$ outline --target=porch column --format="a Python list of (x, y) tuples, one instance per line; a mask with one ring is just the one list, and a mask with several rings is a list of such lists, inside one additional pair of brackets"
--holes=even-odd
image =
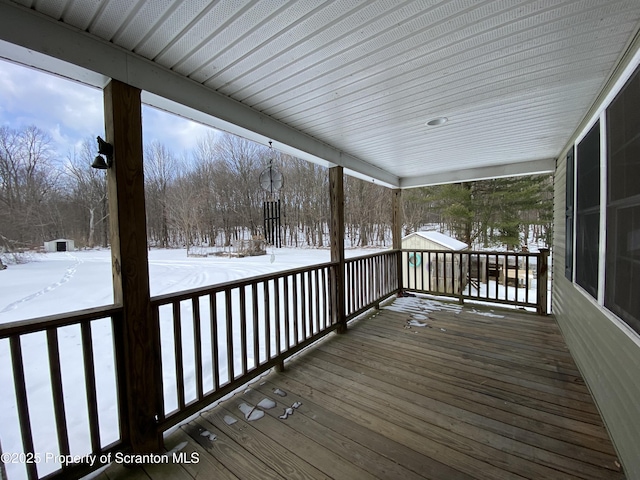
[(330, 230), (331, 262), (338, 262), (337, 272), (332, 277), (332, 282), (331, 289), (335, 296), (335, 320), (339, 325), (337, 333), (345, 333), (347, 329), (346, 321), (345, 302), (345, 281), (344, 277), (345, 267), (344, 238), (345, 227), (344, 226), (344, 188), (343, 167), (337, 166), (329, 169), (330, 207)]
[(399, 251), (402, 247), (401, 243), (402, 235), (402, 189), (393, 189), (392, 194), (392, 249), (398, 251), (396, 254), (396, 277), (397, 275), (396, 283), (398, 292), (402, 291), (402, 255)]
[(548, 282), (548, 266), (549, 248), (540, 248), (537, 265), (537, 313), (540, 315), (548, 315), (548, 310), (547, 306), (548, 300), (547, 286)]
[(114, 335), (116, 344), (117, 370), (119, 390), (120, 421), (123, 440), (130, 443), (134, 452), (152, 452), (161, 450), (162, 439), (157, 430), (156, 419), (158, 412), (160, 355), (159, 350), (159, 333), (154, 321), (150, 301), (146, 232), (140, 90), (113, 79), (104, 89), (104, 102), (106, 141), (113, 145), (113, 163), (107, 174), (114, 302), (123, 306), (123, 317), (116, 324)]

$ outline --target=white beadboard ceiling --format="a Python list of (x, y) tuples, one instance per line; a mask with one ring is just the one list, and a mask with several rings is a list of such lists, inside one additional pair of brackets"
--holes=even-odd
[[(352, 173), (387, 185), (404, 187), (550, 170), (630, 47), (637, 48), (640, 19), (640, 0), (371, 0), (367, 1), (273, 0), (0, 0), (0, 55), (95, 84), (110, 76), (144, 89), (146, 102), (265, 143), (270, 140), (280, 149), (314, 161), (343, 166)], [(449, 119), (444, 125), (431, 127), (425, 123), (440, 116)], [(77, 73), (77, 66), (99, 75)], [(68, 62), (58, 64), (40, 53)]]

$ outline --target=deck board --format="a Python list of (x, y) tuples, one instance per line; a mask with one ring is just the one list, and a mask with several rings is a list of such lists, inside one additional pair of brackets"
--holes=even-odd
[[(199, 452), (199, 464), (150, 466), (132, 470), (109, 468), (104, 474), (108, 479), (142, 477), (258, 479), (271, 478), (398, 479), (457, 479), (624, 479), (614, 450), (591, 397), (553, 319), (515, 310), (440, 303), (418, 297), (399, 299), (374, 315), (353, 322), (345, 335), (332, 334), (289, 361), (283, 373), (272, 373), (254, 382), (250, 387), (186, 423), (165, 440), (168, 449), (182, 443), (184, 452)], [(246, 421), (239, 404), (256, 405), (265, 398), (277, 403), (274, 409), (265, 409), (263, 418)], [(301, 404), (286, 419), (280, 418), (296, 401)], [(410, 326), (406, 323), (413, 318), (429, 326)], [(214, 440), (202, 435), (205, 430), (216, 435)], [(232, 426), (226, 421), (230, 416), (238, 420)], [(284, 397), (275, 393), (277, 389), (287, 393)]]

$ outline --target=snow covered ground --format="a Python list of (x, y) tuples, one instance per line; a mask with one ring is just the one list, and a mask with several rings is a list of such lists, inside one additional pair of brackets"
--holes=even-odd
[[(84, 251), (34, 254), (31, 261), (25, 264), (13, 265), (0, 273), (0, 323), (65, 312), (109, 304), (113, 303), (110, 250), (88, 250)], [(283, 248), (269, 251), (267, 255), (241, 258), (211, 257), (201, 258), (187, 257), (185, 249), (159, 249), (149, 251), (150, 288), (152, 296), (185, 290), (288, 269), (331, 261), (329, 250)], [(355, 256), (372, 253), (376, 250), (347, 250), (347, 256)]]
[[(4, 323), (110, 304), (113, 300), (110, 250), (88, 250), (82, 251), (36, 254), (29, 263), (13, 265), (0, 273), (0, 323)], [(266, 256), (239, 258), (210, 257), (202, 258), (188, 258), (185, 250), (150, 250), (149, 255), (150, 285), (152, 296), (174, 292), (326, 262), (330, 260), (329, 250), (293, 249), (270, 250)], [(37, 333), (23, 337), (22, 346), (31, 420), (36, 451), (58, 454), (45, 334)], [(58, 329), (64, 395), (72, 454), (85, 455), (90, 449), (87, 414), (80, 332), (79, 325)], [(111, 328), (109, 320), (101, 320), (92, 323), (101, 439), (104, 445), (117, 439), (117, 418)], [(0, 440), (3, 452), (22, 452), (19, 432), (8, 339), (0, 340)], [(7, 471), (9, 480), (27, 478), (24, 465), (7, 464)], [(41, 476), (60, 467), (55, 462), (44, 462), (37, 467)], [(347, 250), (347, 257), (366, 255), (377, 250)]]

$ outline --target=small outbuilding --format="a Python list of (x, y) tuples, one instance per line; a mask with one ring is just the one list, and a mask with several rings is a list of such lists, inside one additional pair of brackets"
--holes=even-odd
[(458, 295), (466, 285), (468, 269), (468, 257), (464, 255), (458, 255), (454, 253), (464, 251), (469, 248), (467, 244), (456, 239), (436, 231), (420, 231), (407, 235), (402, 239), (403, 259), (403, 287), (413, 290), (418, 290)]
[(44, 250), (47, 252), (62, 252), (71, 251), (75, 250), (75, 245), (74, 240), (66, 239), (51, 240), (53, 241), (44, 242)]

